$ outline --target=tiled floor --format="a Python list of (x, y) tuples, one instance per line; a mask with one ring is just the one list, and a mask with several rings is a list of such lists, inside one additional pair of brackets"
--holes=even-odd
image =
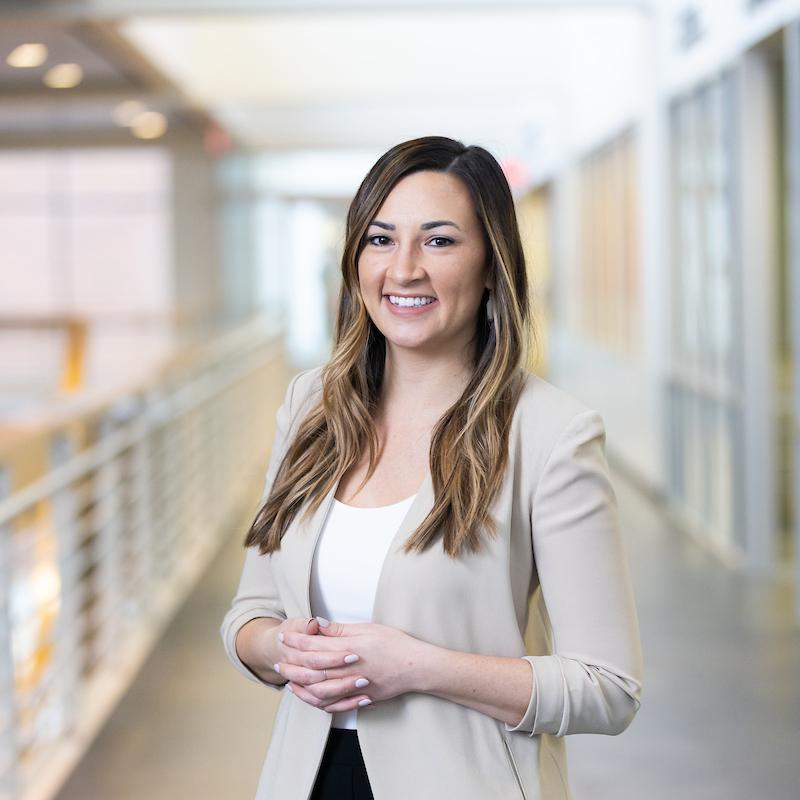
[[(567, 743), (574, 800), (796, 800), (800, 793), (800, 629), (792, 623), (790, 589), (733, 574), (668, 527), (649, 503), (618, 478), (617, 489), (636, 593), (643, 642), (645, 673), (641, 708), (630, 727), (619, 737), (573, 735)], [(248, 800), (252, 798), (270, 733), (270, 722), (278, 695), (241, 678), (224, 657), (217, 630), (234, 591), (243, 559), (237, 530), (191, 596), (85, 758), (59, 796), (59, 800)]]

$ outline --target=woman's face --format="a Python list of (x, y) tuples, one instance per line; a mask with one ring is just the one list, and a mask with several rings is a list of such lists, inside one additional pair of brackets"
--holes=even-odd
[[(388, 345), (428, 353), (465, 351), (475, 332), (480, 302), (485, 288), (490, 286), (485, 248), (480, 226), (468, 191), (458, 177), (436, 171), (420, 171), (404, 177), (396, 184), (379, 209), (366, 232), (366, 242), (357, 262), (361, 294), (371, 319), (385, 337)], [(390, 302), (390, 294), (395, 301), (399, 297), (425, 298), (426, 305), (401, 307)]]

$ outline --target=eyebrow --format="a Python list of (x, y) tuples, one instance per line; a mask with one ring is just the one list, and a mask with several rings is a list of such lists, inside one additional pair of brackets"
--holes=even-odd
[[(459, 230), (461, 230), (459, 226), (454, 222), (449, 220), (435, 220), (420, 224), (420, 230), (429, 230), (436, 227), (445, 226), (452, 226)], [(384, 222), (377, 220), (373, 220), (370, 224), (384, 229), (393, 231), (397, 227), (393, 224)]]

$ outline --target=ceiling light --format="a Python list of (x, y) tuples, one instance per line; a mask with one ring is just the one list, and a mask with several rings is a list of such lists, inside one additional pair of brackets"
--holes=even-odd
[(83, 75), (82, 67), (75, 63), (63, 63), (55, 66), (48, 70), (43, 79), (46, 85), (52, 88), (72, 88), (81, 82)]
[(47, 48), (43, 43), (26, 43), (18, 46), (6, 57), (6, 61), (10, 66), (20, 68), (28, 68), (40, 66), (47, 58), (48, 53)]
[(165, 116), (159, 112), (151, 111), (147, 111), (138, 115), (132, 122), (131, 127), (133, 134), (139, 138), (146, 139), (154, 139), (163, 135), (167, 128), (167, 121)]
[(136, 118), (147, 111), (145, 104), (137, 100), (128, 100), (119, 103), (114, 109), (112, 113), (113, 118), (116, 124), (123, 127), (127, 127), (132, 125)]

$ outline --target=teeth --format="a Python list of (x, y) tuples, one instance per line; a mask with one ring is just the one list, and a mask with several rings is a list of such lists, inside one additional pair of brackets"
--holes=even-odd
[(434, 301), (435, 298), (427, 297), (418, 297), (408, 298), (389, 295), (389, 301), (393, 304), (402, 307), (406, 307), (426, 305)]

